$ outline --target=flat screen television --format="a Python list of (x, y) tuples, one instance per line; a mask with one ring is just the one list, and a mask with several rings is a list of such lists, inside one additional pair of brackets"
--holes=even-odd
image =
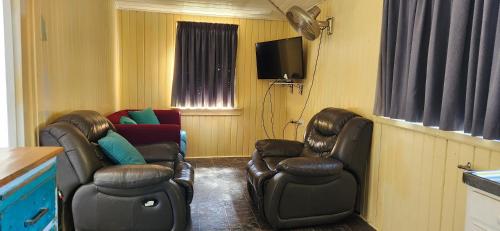
[(258, 79), (289, 80), (304, 79), (303, 56), (302, 37), (295, 37), (286, 39), (256, 43), (256, 51), (257, 65)]

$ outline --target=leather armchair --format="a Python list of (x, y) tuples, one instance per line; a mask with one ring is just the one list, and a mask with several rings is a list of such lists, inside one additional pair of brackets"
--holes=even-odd
[(366, 171), (371, 148), (372, 122), (346, 110), (333, 108), (326, 108), (314, 116), (308, 124), (303, 142), (284, 140), (261, 140), (256, 142), (256, 149), (247, 167), (247, 184), (249, 192), (261, 215), (275, 228), (289, 228), (322, 224), (335, 222), (347, 217), (355, 212), (360, 213), (364, 203)]
[(178, 145), (174, 142), (139, 146), (136, 147), (144, 157), (148, 164), (142, 165), (114, 165), (101, 151), (96, 142), (114, 127), (107, 119), (96, 112), (90, 111), (75, 111), (58, 119), (53, 123), (40, 131), (40, 143), (44, 146), (60, 146), (64, 147), (64, 153), (57, 157), (57, 184), (60, 196), (59, 203), (61, 215), (60, 219), (63, 230), (184, 230), (190, 213), (189, 205), (193, 196), (193, 183), (194, 173), (190, 164), (185, 161), (179, 153)]

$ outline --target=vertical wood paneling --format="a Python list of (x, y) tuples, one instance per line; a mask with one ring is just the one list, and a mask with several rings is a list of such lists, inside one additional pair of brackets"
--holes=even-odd
[[(462, 181), (462, 170), (458, 169), (456, 165), (471, 162), (476, 169), (494, 169), (500, 167), (500, 159), (493, 156), (494, 151), (449, 139), (436, 137), (419, 132), (383, 124), (376, 123), (374, 129), (374, 137), (370, 169), (370, 188), (367, 213), (363, 215), (369, 223), (380, 230), (449, 230), (458, 231), (463, 230), (465, 217), (466, 186)], [(379, 168), (373, 168), (378, 161)], [(377, 179), (375, 185), (373, 179)]]
[(500, 169), (500, 151), (496, 150), (494, 151), (496, 152), (492, 152), (491, 155), (490, 165), (490, 169)]
[(136, 90), (136, 95), (131, 97), (135, 97), (137, 101), (136, 108), (140, 109), (141, 108), (145, 108), (146, 103), (146, 98), (145, 91), (151, 91), (151, 89), (146, 89), (145, 83), (150, 81), (151, 76), (147, 76), (149, 81), (146, 81), (145, 69), (149, 69), (151, 67), (146, 68), (145, 55), (145, 16), (147, 13), (138, 11), (136, 14), (136, 22), (135, 20), (136, 28), (136, 38), (137, 60), (137, 85), (135, 86)]
[(421, 171), (412, 171), (416, 174), (421, 174), (420, 179), (418, 179), (418, 184), (417, 193), (418, 191), (417, 209), (416, 213), (418, 222), (414, 226), (416, 230), (426, 230), (428, 222), (429, 217), (428, 216), (430, 211), (428, 202), (430, 199), (431, 186), (432, 178), (432, 173), (434, 153), (435, 140), (430, 136), (425, 135), (423, 140), (422, 147), (422, 153), (416, 156), (421, 156), (420, 163), (420, 167)]
[[(26, 112), (30, 114), (25, 122), (27, 138), (26, 146), (36, 145), (38, 129), (62, 114), (75, 110), (95, 110), (105, 114), (112, 112), (117, 109), (116, 101), (117, 89), (116, 68), (117, 63), (115, 59), (117, 50), (115, 32), (116, 12), (113, 0), (90, 0), (86, 1), (70, 0), (28, 0), (22, 1), (23, 53), (23, 82), (29, 84), (22, 90), (30, 94), (23, 93), (29, 97), (22, 104)], [(46, 40), (42, 39), (41, 28), (43, 18), (45, 24), (46, 32)]]
[[(456, 180), (457, 184), (457, 189), (455, 201), (453, 230), (463, 230), (465, 223), (465, 212), (466, 190), (466, 185), (462, 183), (463, 170), (456, 168), (455, 171), (457, 171), (457, 176)], [(461, 144), (460, 148), (459, 159), (459, 164), (468, 163), (473, 163), (474, 157), (474, 147), (470, 145), (465, 144)]]
[(34, 0), (22, 1), (21, 6), (25, 14), (21, 15), (22, 62), (22, 72), (23, 76), (22, 80), (23, 96), (23, 102), (22, 107), (24, 114), (24, 143), (29, 146), (37, 144), (38, 138), (38, 133), (36, 128), (39, 123), (38, 114), (37, 82), (36, 49), (37, 45), (35, 41), (37, 37), (37, 31), (33, 29), (36, 24), (34, 18), (36, 14), (35, 4)]
[[(239, 35), (236, 74), (236, 107), (243, 109), (240, 116), (182, 116), (182, 127), (188, 132), (188, 152), (190, 157), (217, 156), (248, 156), (254, 149), (253, 145), (255, 140), (265, 138), (261, 123), (261, 117), (262, 101), (269, 82), (257, 80), (255, 54), (255, 42), (288, 37), (288, 24), (281, 21), (275, 21), (183, 15), (120, 10), (119, 22), (122, 60), (121, 67), (121, 103), (120, 108), (139, 108), (150, 107), (163, 109), (170, 107), (174, 58), (176, 25), (178, 21), (195, 21), (217, 23), (230, 23), (239, 25), (238, 34)], [(284, 104), (286, 96), (286, 88), (276, 88), (271, 92), (274, 108), (275, 134), (283, 126), (286, 115), (286, 108)], [(267, 118), (269, 118), (269, 100), (265, 105)], [(271, 132), (271, 123), (266, 119), (266, 125)]]
[(441, 225), (441, 230), (445, 231), (448, 230), (453, 230), (453, 220), (455, 205), (455, 199), (457, 191), (457, 166), (459, 162), (460, 143), (452, 141), (448, 141), (446, 157), (445, 173), (444, 192), (445, 197), (443, 197), (442, 205), (443, 205)]
[(443, 189), (445, 173), (446, 154), (447, 142), (445, 139), (435, 139), (434, 144), (434, 150), (432, 162), (433, 167), (432, 174), (432, 179), (430, 193), (431, 193), (429, 202), (428, 204), (429, 208), (429, 212), (428, 217), (429, 217), (428, 230), (439, 230), (441, 223), (442, 200), (443, 198)]
[(490, 159), (491, 154), (490, 156), (491, 151), (483, 148), (476, 148), (475, 151), (473, 164), (473, 168), (479, 170), (487, 170), (489, 169)]

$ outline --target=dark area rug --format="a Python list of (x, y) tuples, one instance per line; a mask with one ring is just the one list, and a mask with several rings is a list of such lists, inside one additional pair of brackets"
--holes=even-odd
[[(188, 159), (195, 169), (195, 193), (193, 201), (191, 205), (191, 221), (187, 230), (199, 231), (222, 230), (272, 230), (265, 220), (261, 219), (256, 208), (252, 204), (246, 188), (245, 167), (250, 158), (220, 158), (214, 159)], [(293, 230), (314, 230), (347, 231), (374, 231), (374, 229), (363, 220), (357, 216), (352, 216), (341, 223), (314, 227), (301, 228)]]

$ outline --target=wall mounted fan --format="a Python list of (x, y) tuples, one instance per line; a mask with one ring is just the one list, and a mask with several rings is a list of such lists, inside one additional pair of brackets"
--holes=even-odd
[(326, 30), (329, 35), (333, 34), (333, 22), (334, 18), (330, 17), (323, 21), (317, 20), (317, 18), (321, 12), (321, 8), (314, 6), (307, 11), (300, 7), (296, 5), (291, 6), (285, 13), (278, 5), (273, 2), (273, 0), (268, 1), (279, 11), (286, 16), (287, 19), (294, 29), (298, 32), (304, 37), (309, 40), (313, 40), (317, 39), (320, 35), (322, 30)]
[(321, 11), (319, 7), (315, 6), (307, 11), (297, 6), (292, 6), (286, 13), (286, 17), (293, 28), (308, 40), (315, 40), (320, 34), (322, 30), (326, 30), (330, 36), (333, 32), (332, 30), (333, 26), (333, 17), (328, 18), (326, 21), (320, 21), (316, 19)]

